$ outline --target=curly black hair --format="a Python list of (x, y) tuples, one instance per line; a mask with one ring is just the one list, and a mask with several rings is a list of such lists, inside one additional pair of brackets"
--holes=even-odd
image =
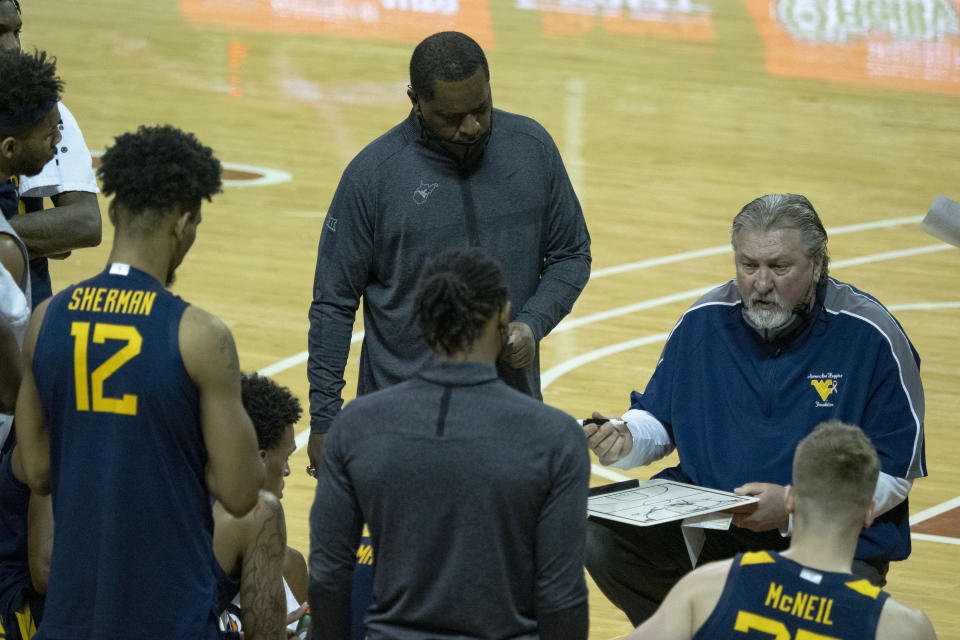
[(255, 373), (243, 373), (241, 382), (242, 390), (242, 402), (254, 425), (260, 449), (268, 450), (276, 446), (282, 438), (285, 429), (298, 421), (302, 413), (301, 404), (288, 388), (281, 386), (269, 378)]
[(469, 347), (478, 337), (485, 323), (507, 303), (507, 289), (502, 279), (499, 264), (478, 247), (464, 250), (447, 251), (436, 256), (425, 265), (420, 276), (414, 306), (416, 319), (427, 343), (435, 351), (449, 355)]
[(63, 82), (56, 74), (56, 58), (47, 56), (46, 51), (35, 51), (33, 54), (9, 51), (0, 53), (0, 86), (4, 87), (0, 93), (0, 131), (7, 135), (17, 135), (37, 125), (44, 119), (59, 100), (63, 87)]
[(126, 133), (116, 137), (114, 145), (103, 154), (98, 172), (104, 195), (114, 197), (114, 204), (129, 213), (159, 212), (166, 213), (175, 208), (186, 210), (199, 207), (202, 199), (210, 200), (213, 195), (221, 191), (221, 165), (211, 149), (201, 144), (194, 135), (169, 125), (150, 127), (140, 126), (136, 133)]
[(478, 43), (465, 34), (454, 31), (446, 31), (434, 34), (426, 38), (415, 48), (410, 61), (410, 83), (412, 88), (420, 98), (431, 101), (434, 97), (434, 86), (437, 79), (445, 82), (458, 82), (473, 76), (478, 69), (482, 69), (488, 81), (490, 77), (488, 64), (484, 52)]

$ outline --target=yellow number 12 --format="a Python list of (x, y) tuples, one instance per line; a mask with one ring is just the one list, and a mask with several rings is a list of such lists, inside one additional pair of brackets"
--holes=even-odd
[(137, 396), (133, 394), (124, 394), (122, 398), (110, 398), (103, 395), (104, 381), (131, 359), (140, 353), (142, 344), (142, 337), (134, 326), (99, 323), (94, 324), (93, 343), (102, 344), (108, 339), (126, 341), (125, 345), (93, 371), (89, 374), (89, 385), (87, 376), (88, 368), (87, 350), (90, 334), (90, 322), (73, 322), (71, 326), (71, 334), (74, 338), (74, 365), (77, 411), (91, 411), (90, 389), (92, 385), (92, 411), (131, 415), (137, 415)]

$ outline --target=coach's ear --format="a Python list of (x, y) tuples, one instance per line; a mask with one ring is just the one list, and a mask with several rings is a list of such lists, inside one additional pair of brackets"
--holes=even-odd
[(795, 514), (796, 504), (796, 495), (792, 485), (786, 485), (784, 495), (784, 504), (786, 512), (789, 516)]

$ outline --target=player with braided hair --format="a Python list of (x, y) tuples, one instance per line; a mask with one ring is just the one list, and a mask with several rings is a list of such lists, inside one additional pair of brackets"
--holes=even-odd
[(313, 638), (348, 638), (354, 558), (364, 521), (370, 529), (377, 566), (373, 580), (373, 599), (365, 620), (368, 638), (540, 637), (544, 640), (587, 637), (587, 593), (582, 569), (589, 462), (577, 423), (569, 416), (511, 388), (497, 376), (495, 364), (507, 341), (510, 307), (499, 265), (479, 248), (440, 254), (422, 269), (414, 304), (414, 317), (434, 355), (432, 361), (413, 378), (398, 385), (353, 400), (335, 420), (327, 440), (314, 506), (311, 512), (310, 604), (313, 615)]

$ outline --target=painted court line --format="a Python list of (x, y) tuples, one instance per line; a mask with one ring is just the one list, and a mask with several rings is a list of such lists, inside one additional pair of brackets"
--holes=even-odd
[(960, 506), (960, 496), (959, 496), (945, 502), (915, 514), (910, 517), (910, 526), (915, 525)]

